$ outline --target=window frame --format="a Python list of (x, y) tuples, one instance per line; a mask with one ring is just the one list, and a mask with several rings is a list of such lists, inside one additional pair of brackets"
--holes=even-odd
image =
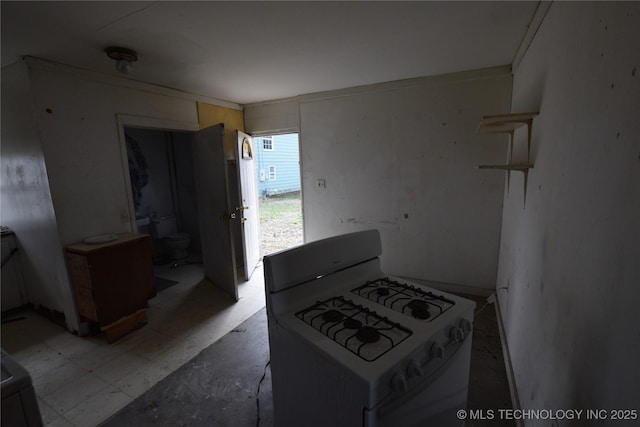
[[(275, 147), (274, 145), (274, 141), (272, 136), (264, 136), (266, 137), (262, 137), (262, 147), (264, 151), (274, 151)], [(269, 142), (270, 149), (265, 146), (265, 142)]]
[(267, 180), (271, 181), (276, 180), (277, 180), (277, 170), (276, 165), (272, 164), (267, 166)]

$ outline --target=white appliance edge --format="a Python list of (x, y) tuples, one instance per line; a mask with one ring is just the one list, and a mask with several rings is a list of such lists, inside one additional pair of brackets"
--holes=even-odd
[[(380, 237), (376, 229), (323, 240), (265, 257), (265, 278), (275, 413), (275, 421), (279, 427), (298, 425), (325, 426), (409, 426), (427, 421), (443, 425), (460, 425), (454, 410), (465, 408), (468, 381), (474, 302), (435, 290), (438, 294), (454, 301), (453, 307), (431, 321), (416, 319), (375, 303), (350, 291), (364, 283), (385, 276), (380, 270)], [(344, 297), (412, 330), (412, 335), (371, 363), (362, 359), (297, 317), (296, 313), (320, 301), (337, 296)], [(410, 284), (428, 290), (424, 285)]]

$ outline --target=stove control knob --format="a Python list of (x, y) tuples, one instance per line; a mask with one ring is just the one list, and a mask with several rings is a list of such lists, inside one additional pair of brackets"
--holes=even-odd
[(444, 355), (444, 348), (441, 344), (437, 343), (434, 343), (431, 348), (430, 353), (431, 358), (443, 359)]
[(407, 383), (407, 381), (404, 375), (397, 373), (391, 378), (391, 390), (395, 392), (406, 392), (408, 388)]
[(422, 377), (423, 373), (421, 365), (417, 360), (413, 359), (412, 359), (408, 362), (407, 371), (409, 377)]
[(458, 327), (453, 327), (450, 332), (450, 335), (451, 339), (459, 342), (464, 340), (465, 336), (465, 335), (462, 329)]
[(460, 323), (460, 327), (466, 335), (472, 332), (472, 325), (470, 321), (466, 319), (461, 319)]

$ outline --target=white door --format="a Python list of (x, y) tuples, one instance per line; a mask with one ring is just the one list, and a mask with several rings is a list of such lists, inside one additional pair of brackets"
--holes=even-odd
[(249, 280), (260, 258), (259, 217), (258, 209), (259, 209), (257, 188), (256, 167), (254, 159), (254, 148), (252, 139), (249, 135), (237, 130), (237, 137), (238, 181), (241, 204), (237, 209), (240, 215), (242, 235), (245, 272), (245, 280)]
[(205, 275), (207, 279), (230, 295), (237, 301), (238, 299), (235, 255), (231, 231), (230, 221), (238, 220), (238, 215), (230, 207), (230, 203), (227, 176), (227, 165), (224, 154), (224, 127), (221, 123), (194, 133), (193, 147), (196, 184)]

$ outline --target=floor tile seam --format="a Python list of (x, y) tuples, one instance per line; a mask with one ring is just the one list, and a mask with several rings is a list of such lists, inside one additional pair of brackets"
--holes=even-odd
[(179, 335), (172, 334), (167, 332), (166, 328), (162, 328), (161, 325), (154, 325), (148, 324), (144, 327), (147, 327), (154, 331), (154, 332), (173, 339), (179, 339), (182, 337)]
[(182, 351), (186, 351), (186, 344), (188, 344), (185, 339), (185, 344), (182, 348), (175, 346), (166, 349), (161, 352), (152, 360), (149, 362), (160, 363), (164, 363), (168, 362), (172, 360), (172, 356), (178, 352)]
[(84, 370), (85, 372), (81, 375), (70, 381), (65, 383), (59, 387), (44, 394), (38, 391), (37, 384), (34, 387), (36, 393), (36, 397), (44, 401), (58, 413), (61, 413), (55, 410), (54, 404), (50, 401), (51, 396), (55, 395), (63, 388), (67, 386), (71, 383), (77, 381), (81, 378), (90, 375), (94, 376), (100, 380), (100, 381), (105, 382), (102, 378), (100, 378), (95, 375), (90, 371)]
[[(115, 384), (115, 382), (127, 376), (136, 370), (139, 367), (134, 367), (126, 371), (122, 374), (120, 374), (116, 377), (109, 377), (105, 375), (104, 376), (96, 372), (98, 370), (93, 370), (91, 373), (102, 380), (109, 384)], [(137, 366), (145, 366), (147, 362), (153, 361), (145, 358), (138, 354), (132, 353), (129, 351), (124, 351), (119, 357), (126, 354), (135, 358), (141, 359), (140, 362), (142, 364)]]
[[(142, 391), (138, 393), (133, 393), (128, 390), (130, 389), (122, 385), (125, 378), (121, 378), (113, 385), (120, 389), (126, 395), (133, 401), (152, 387), (161, 380), (155, 381), (155, 379), (152, 385), (151, 383), (148, 387), (144, 386)], [(137, 383), (139, 385), (143, 385), (144, 378)]]
[[(168, 351), (176, 348), (177, 344), (172, 344), (166, 347), (160, 351), (154, 351), (148, 352), (140, 351), (139, 353), (134, 350), (131, 350), (135, 356), (137, 356), (143, 359), (148, 363), (153, 363), (157, 361), (164, 353)], [(176, 339), (172, 339), (172, 342), (176, 342), (180, 340)], [(152, 356), (147, 355), (152, 353)], [(175, 337), (170, 337), (173, 338)]]
[[(105, 384), (97, 390), (85, 397), (85, 399), (71, 407), (62, 412), (58, 411), (54, 402), (49, 399), (52, 393), (41, 398), (60, 415), (66, 420), (70, 422), (71, 421), (66, 418), (65, 414), (82, 405), (95, 396), (102, 392), (106, 389), (112, 386), (111, 384), (105, 382), (104, 380), (93, 374), (89, 373), (89, 375), (92, 375), (98, 379)], [(75, 425), (74, 423), (71, 424)]]
[[(79, 426), (76, 424), (72, 422), (72, 421), (61, 415), (60, 414), (60, 418), (64, 420), (69, 426), (74, 427), (87, 427), (85, 426)], [(54, 420), (54, 421), (47, 424), (43, 427), (50, 427), (58, 420)]]
[[(58, 391), (64, 387), (69, 383), (69, 380), (61, 382), (57, 387), (53, 388), (46, 393), (39, 392), (39, 388), (38, 379), (44, 378), (44, 375), (43, 375), (36, 378), (32, 378), (32, 383), (36, 392), (36, 396), (48, 396)], [(93, 371), (83, 367), (72, 361), (69, 361), (70, 364), (75, 368), (80, 371), (80, 374), (71, 377), (71, 382), (87, 374), (92, 374)]]
[[(14, 358), (20, 357), (27, 358), (27, 355), (36, 354), (38, 353), (38, 347), (41, 346), (47, 347), (49, 350), (58, 352), (50, 346), (50, 345), (46, 343), (46, 339), (34, 342), (33, 344), (19, 351), (10, 354)], [(23, 331), (23, 335), (27, 336), (32, 334), (32, 331)]]
[(262, 305), (258, 307), (254, 307), (255, 309), (252, 308), (249, 312), (247, 317), (240, 321), (241, 324), (243, 322), (252, 316), (265, 307), (264, 303), (263, 305)]
[(61, 419), (73, 427), (87, 427), (85, 426), (79, 426), (68, 419), (61, 413), (57, 411), (54, 407), (44, 400), (37, 395), (37, 402), (40, 409), (45, 405), (48, 406), (55, 415), (53, 419), (48, 421), (48, 422), (43, 424), (43, 427), (53, 426), (57, 421)]
[[(243, 321), (233, 322), (228, 326), (216, 330), (213, 339), (204, 341), (205, 342), (200, 341), (186, 354), (190, 354), (185, 361), (180, 366), (186, 363), (205, 349), (219, 340), (232, 330)], [(167, 362), (171, 360), (172, 352), (174, 353), (178, 351), (174, 346), (161, 352), (153, 361), (161, 363), (163, 361)], [(193, 335), (184, 338), (183, 342), (185, 346), (196, 341), (198, 337)]]
[(247, 300), (255, 302), (260, 302), (264, 303), (265, 302), (265, 298), (259, 295), (248, 295), (243, 298), (246, 300)]
[(159, 332), (154, 331), (161, 340), (154, 343), (150, 349), (147, 344), (155, 338), (151, 338), (141, 343), (137, 346), (127, 350), (131, 354), (142, 358), (148, 361), (152, 361), (154, 357), (146, 355), (152, 355), (158, 353), (158, 349), (166, 346), (170, 347), (174, 345), (177, 340), (176, 338)]
[(198, 325), (204, 321), (195, 321), (199, 319), (197, 319), (184, 317), (169, 327), (165, 325), (161, 324), (154, 325), (150, 324), (145, 325), (151, 330), (157, 333), (176, 339), (180, 339), (188, 336), (191, 331), (197, 328)]
[[(117, 408), (113, 409), (107, 414), (102, 416), (98, 419), (97, 424), (98, 425), (106, 420), (131, 403), (130, 395), (116, 385), (112, 385), (113, 389), (123, 394), (128, 398), (126, 402), (123, 402), (117, 405)], [(73, 411), (80, 408), (83, 405), (96, 396), (97, 394), (92, 396), (80, 404), (75, 407), (64, 413), (64, 419), (70, 423), (75, 426), (78, 425), (70, 419), (68, 415)], [(104, 389), (100, 391), (101, 393)]]
[(199, 304), (204, 304), (200, 301), (195, 301), (191, 304), (196, 306), (189, 312), (183, 316), (188, 318), (200, 313), (209, 311), (211, 313), (211, 317), (215, 316), (226, 308), (225, 304), (220, 302), (214, 301), (209, 305), (200, 306)]
[(86, 352), (72, 356), (69, 359), (82, 367), (82, 365), (77, 361), (82, 361), (86, 359), (87, 356), (97, 352), (101, 354), (106, 354), (106, 358), (104, 360), (100, 360), (98, 365), (93, 366), (92, 369), (97, 369), (105, 364), (110, 362), (116, 358), (120, 355), (122, 351), (127, 349), (126, 345), (122, 344), (122, 342), (117, 340), (109, 344), (106, 340), (106, 336), (101, 338), (105, 340), (103, 344), (98, 344), (92, 349)]
[[(60, 358), (59, 360), (51, 365), (47, 364), (47, 369), (35, 375), (32, 374), (33, 369), (30, 365), (32, 363), (27, 363), (19, 358), (15, 358), (13, 359), (22, 366), (28, 370), (33, 383), (38, 379), (48, 375), (51, 370), (56, 369), (68, 362), (70, 363), (74, 363), (73, 361), (56, 350), (45, 344), (44, 342), (43, 345), (47, 346), (51, 351), (56, 353)], [(45, 363), (45, 359), (41, 359), (36, 362), (35, 360), (32, 362), (38, 364)]]
[[(114, 386), (119, 388), (124, 393), (134, 399), (138, 397), (143, 393), (163, 379), (175, 371), (178, 367), (174, 368), (168, 366), (166, 370), (162, 366), (165, 361), (157, 360), (141, 369), (150, 369), (149, 376), (143, 376), (136, 381), (130, 381), (130, 386), (135, 387), (135, 385), (142, 386), (143, 390), (141, 393), (137, 394), (129, 392), (129, 388), (125, 387), (124, 384), (130, 377), (125, 377), (121, 378), (114, 383)], [(150, 381), (151, 384), (147, 386), (143, 385), (145, 380)]]
[[(53, 350), (60, 354), (61, 357), (68, 361), (77, 365), (81, 367), (77, 362), (87, 355), (93, 353), (97, 351), (103, 351), (103, 345), (96, 343), (92, 343), (92, 348), (88, 348), (81, 352), (76, 353), (74, 352), (70, 352), (66, 354), (63, 352), (57, 350)], [(83, 337), (78, 337), (81, 339)]]

